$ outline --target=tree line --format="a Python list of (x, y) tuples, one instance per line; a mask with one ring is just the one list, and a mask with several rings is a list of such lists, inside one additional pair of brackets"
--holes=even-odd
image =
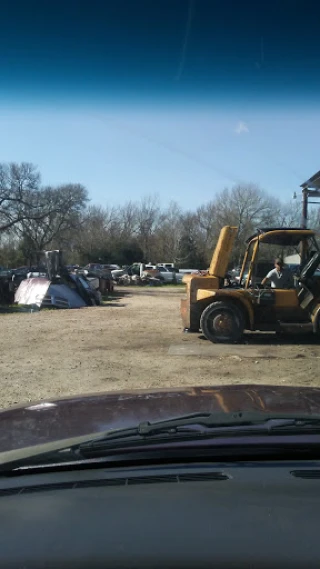
[[(147, 196), (136, 202), (132, 201), (117, 207), (91, 205), (86, 188), (80, 184), (68, 184), (56, 186), (42, 186), (39, 169), (31, 163), (0, 163), (0, 265), (12, 267), (37, 263), (43, 249), (63, 249), (65, 262), (82, 265), (91, 262), (115, 263), (122, 265), (129, 265), (136, 261), (153, 262), (173, 262), (182, 268), (207, 268), (221, 228), (225, 225), (233, 225), (239, 227), (232, 258), (233, 264), (238, 264), (245, 248), (245, 241), (259, 227), (270, 227), (299, 226), (301, 221), (301, 202), (297, 200), (286, 203), (271, 196), (254, 183), (245, 183), (222, 189), (207, 204), (201, 204), (193, 211), (185, 211), (181, 204), (174, 201), (162, 208), (158, 196)], [(320, 230), (319, 208), (310, 211), (309, 226)]]

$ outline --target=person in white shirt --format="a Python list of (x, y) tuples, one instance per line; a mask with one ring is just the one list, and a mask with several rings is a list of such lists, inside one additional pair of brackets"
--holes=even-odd
[(263, 287), (267, 282), (271, 282), (271, 287), (279, 289), (289, 289), (294, 288), (294, 281), (292, 273), (289, 269), (284, 267), (282, 259), (278, 258), (275, 261), (275, 268), (268, 273), (261, 283)]

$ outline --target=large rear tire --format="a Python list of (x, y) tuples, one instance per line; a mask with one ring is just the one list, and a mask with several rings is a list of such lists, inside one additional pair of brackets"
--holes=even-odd
[(235, 343), (240, 341), (244, 333), (245, 321), (243, 312), (236, 306), (230, 302), (224, 302), (218, 301), (209, 305), (202, 313), (200, 321), (200, 325), (202, 332), (206, 339), (214, 343)]

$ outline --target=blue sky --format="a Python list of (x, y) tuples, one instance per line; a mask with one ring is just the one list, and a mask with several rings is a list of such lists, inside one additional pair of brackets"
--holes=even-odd
[(214, 109), (202, 108), (201, 104), (188, 107), (149, 106), (148, 108), (111, 106), (104, 109), (93, 103), (76, 109), (61, 105), (57, 108), (9, 107), (0, 109), (0, 155), (2, 161), (31, 161), (39, 166), (44, 184), (57, 184), (71, 182), (82, 182), (87, 188), (93, 203), (105, 205), (117, 205), (152, 194), (158, 194), (163, 205), (175, 199), (185, 208), (194, 208), (211, 199), (223, 188), (239, 182), (254, 182), (273, 195), (288, 201), (301, 183), (320, 168), (317, 138), (320, 124), (320, 112), (302, 107), (288, 111), (280, 107), (267, 110), (244, 111), (227, 108)]
[(124, 0), (56, 0), (52, 3), (35, 0), (5, 0), (1, 7), (0, 35), (0, 161), (31, 161), (39, 166), (44, 184), (79, 182), (86, 186), (94, 204), (115, 205), (156, 193), (164, 205), (175, 199), (185, 208), (194, 208), (210, 199), (223, 188), (239, 182), (254, 182), (273, 195), (288, 200), (301, 183), (320, 168), (317, 137), (320, 123), (320, 42), (318, 28), (320, 7), (312, 0), (254, 0)]

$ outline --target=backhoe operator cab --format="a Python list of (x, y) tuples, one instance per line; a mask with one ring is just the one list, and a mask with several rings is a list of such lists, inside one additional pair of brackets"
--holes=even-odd
[[(282, 329), (288, 329), (299, 332), (303, 329), (309, 329), (320, 335), (320, 278), (314, 275), (320, 263), (320, 252), (316, 239), (316, 233), (310, 229), (278, 228), (261, 229), (247, 241), (247, 248), (243, 261), (240, 277), (240, 284), (235, 286), (225, 286), (225, 277), (228, 267), (232, 249), (237, 232), (237, 227), (225, 226), (221, 231), (211, 262), (208, 274), (204, 276), (187, 275), (182, 279), (186, 286), (186, 298), (181, 301), (181, 313), (184, 329), (197, 332), (201, 329), (204, 336), (210, 341), (230, 343), (240, 341), (245, 330), (258, 331), (278, 331)], [(269, 262), (282, 255), (286, 251), (299, 251), (301, 260), (300, 269), (290, 289), (263, 288), (255, 283), (255, 276), (261, 256), (265, 260), (269, 250)]]

